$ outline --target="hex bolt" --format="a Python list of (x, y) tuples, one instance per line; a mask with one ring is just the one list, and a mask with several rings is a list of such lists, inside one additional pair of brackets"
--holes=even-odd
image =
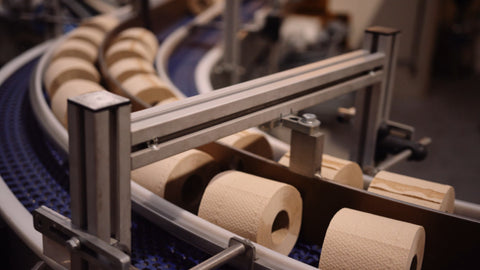
[(81, 243), (80, 241), (77, 237), (73, 237), (66, 241), (66, 247), (71, 251), (73, 251), (79, 248)]
[(310, 113), (306, 113), (302, 115), (302, 117), (301, 121), (304, 123), (310, 124), (314, 123), (317, 118), (315, 114)]

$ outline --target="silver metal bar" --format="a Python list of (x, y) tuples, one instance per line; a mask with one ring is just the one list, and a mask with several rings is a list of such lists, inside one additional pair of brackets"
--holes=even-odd
[(226, 263), (232, 259), (240, 255), (244, 252), (246, 251), (246, 249), (244, 245), (240, 243), (236, 243), (234, 244), (223, 251), (219, 253), (204, 261), (196, 266), (191, 268), (191, 270), (202, 270), (213, 269), (222, 265)]
[(223, 35), (224, 50), (223, 59), (223, 67), (226, 71), (230, 73), (230, 83), (235, 84), (239, 82), (240, 47), (240, 43), (237, 36), (240, 28), (240, 8), (241, 0), (229, 0), (225, 1), (225, 5), (223, 17), (224, 26)]
[[(290, 114), (291, 111), (297, 111), (320, 103), (345, 94), (356, 91), (362, 88), (379, 82), (383, 75), (381, 70), (372, 74), (367, 74), (345, 82), (336, 84), (325, 88), (320, 91), (315, 91), (272, 106), (266, 107), (262, 109), (220, 122), (215, 122), (209, 126), (193, 132), (176, 136), (175, 138), (160, 142), (155, 149), (161, 149), (161, 151), (150, 148), (142, 149), (132, 153), (131, 157), (132, 165), (132, 169), (141, 167), (150, 163), (207, 143), (239, 131), (276, 119), (280, 119), (282, 115)], [(203, 114), (202, 107), (190, 108), (198, 114)], [(173, 114), (169, 116), (176, 118)], [(132, 130), (134, 125), (132, 122)]]
[(131, 235), (130, 231), (131, 219), (131, 205), (130, 166), (130, 116), (131, 110), (130, 106), (121, 106), (116, 109), (116, 113), (112, 114), (115, 123), (114, 127), (115, 131), (112, 133), (116, 135), (111, 137), (111, 154), (113, 158), (112, 162), (114, 167), (112, 168), (111, 195), (111, 234), (118, 242), (117, 246), (128, 253), (130, 253), (131, 245)]
[[(111, 237), (117, 240), (117, 247), (128, 253), (131, 245), (130, 234), (131, 215), (130, 186), (130, 104), (129, 100), (110, 93), (106, 91), (99, 91), (75, 97), (68, 101), (70, 167), (73, 224), (79, 228), (110, 244)], [(85, 263), (78, 252), (72, 252), (72, 269), (85, 269)]]
[(393, 84), (392, 80), (394, 75), (396, 60), (396, 51), (395, 38), (399, 32), (398, 30), (382, 27), (371, 27), (366, 30), (364, 48), (372, 53), (376, 53), (380, 52), (385, 54), (384, 63), (384, 70), (385, 72), (383, 80), (377, 85), (370, 86), (356, 96), (356, 104), (359, 120), (355, 124), (355, 144), (359, 147), (352, 149), (351, 158), (357, 161), (365, 171), (369, 171), (374, 169), (374, 156), (378, 129), (381, 123), (388, 120), (392, 95)]
[[(364, 72), (381, 67), (384, 60), (384, 53), (376, 53), (364, 57), (358, 58), (320, 69), (287, 79), (276, 81), (262, 87), (255, 87), (251, 89), (241, 90), (237, 92), (235, 89), (242, 89), (242, 84), (238, 84), (238, 88), (230, 88), (228, 92), (222, 93), (224, 91), (220, 90), (204, 95), (209, 99), (200, 96), (189, 98), (192, 101), (186, 103), (178, 102), (176, 106), (170, 107), (166, 112), (159, 111), (157, 115), (152, 115), (147, 118), (141, 117), (137, 119), (135, 113), (132, 117), (132, 145), (143, 143), (156, 137), (160, 137), (171, 134), (212, 121), (220, 119), (226, 116), (236, 116), (243, 111), (264, 106), (273, 102), (280, 102), (295, 95), (299, 95), (307, 90), (324, 85), (342, 81), (352, 76), (357, 76)], [(196, 102), (198, 98), (202, 102)]]
[[(412, 155), (412, 151), (409, 149), (407, 149), (399, 153), (388, 158), (376, 166), (375, 173), (380, 171), (382, 170), (386, 170), (402, 161), (407, 159)], [(430, 144), (431, 143), (431, 139), (427, 137), (423, 138), (418, 141), (419, 143), (425, 146)]]
[(110, 177), (111, 167), (109, 155), (109, 143), (110, 131), (109, 124), (110, 120), (108, 111), (94, 112), (96, 111), (85, 111), (84, 116), (85, 126), (85, 167), (86, 189), (85, 198), (87, 202), (87, 231), (107, 242), (110, 242), (110, 231), (111, 227), (110, 210)]

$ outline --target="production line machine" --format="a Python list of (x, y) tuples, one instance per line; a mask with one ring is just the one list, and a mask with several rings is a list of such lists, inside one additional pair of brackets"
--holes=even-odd
[[(196, 90), (203, 94), (193, 96), (191, 88), (183, 92), (169, 76), (174, 69), (169, 62), (182, 42), (196, 31), (220, 31), (211, 25), (222, 11), (227, 14), (224, 27), (230, 35), (224, 34), (223, 60), (210, 61), (219, 64), (221, 72), (206, 72), (212, 80), (242, 81), (239, 66), (238, 16), (241, 1), (218, 3), (195, 18), (186, 18), (171, 11), (183, 1), (159, 1), (158, 5), (139, 11), (147, 21), (135, 14), (106, 31), (105, 39), (98, 44), (98, 61), (95, 65), (104, 78), (92, 83), (110, 90), (97, 89), (68, 98), (68, 117), (64, 123), (52, 110), (55, 97), (68, 82), (46, 84), (48, 70), (58, 59), (73, 56), (60, 54), (57, 49), (73, 38), (69, 37), (35, 47), (3, 68), (1, 73), (2, 133), (0, 205), (3, 218), (42, 261), (36, 269), (51, 268), (160, 269), (164, 267), (208, 269), (225, 264), (241, 269), (282, 269), (341, 268), (402, 267), (417, 269), (475, 267), (480, 237), (479, 206), (455, 200), (451, 190), (431, 190), (431, 186), (413, 187), (424, 194), (403, 194), (435, 205), (436, 209), (397, 197), (375, 192), (373, 188), (389, 191), (377, 181), (373, 186), (377, 173), (405, 158), (423, 159), (426, 153), (424, 142), (412, 142), (412, 128), (389, 120), (398, 30), (379, 27), (366, 29), (364, 48), (310, 64), (235, 84), (214, 91), (200, 90), (213, 87), (197, 82)], [(173, 95), (136, 95), (128, 81), (113, 75), (113, 49), (127, 29), (149, 23), (152, 30), (162, 36), (155, 62), (156, 73)], [(353, 118), (350, 139), (355, 142), (350, 150), (350, 159), (359, 164), (363, 172), (360, 187), (337, 182), (324, 175), (328, 161), (323, 158), (325, 142), (331, 134), (323, 132), (320, 121), (309, 110), (343, 96), (354, 96), (356, 113), (346, 115)], [(233, 213), (235, 207), (246, 209), (242, 203), (250, 203), (251, 207), (265, 203), (257, 197), (236, 203), (235, 194), (249, 198), (244, 186), (261, 191), (271, 186), (290, 194), (287, 201), (293, 205), (297, 195), (300, 199), (297, 207), (286, 206), (273, 211), (265, 227), (272, 246), (231, 231), (209, 218), (222, 215), (220, 205), (212, 198), (215, 214), (200, 214), (209, 205), (204, 198), (216, 188), (230, 197), (224, 210)], [(143, 168), (193, 150), (208, 154), (216, 163), (211, 183), (194, 184), (197, 177), (181, 177), (183, 186), (176, 188), (194, 202), (192, 208), (182, 205), (131, 179)], [(254, 132), (267, 138), (273, 150), (270, 156), (255, 152), (259, 147), (238, 147), (223, 138), (257, 127)], [(273, 137), (276, 128), (290, 134), (290, 145)], [(328, 247), (339, 242), (333, 232), (343, 232), (348, 241), (339, 248)], [(154, 15), (183, 22), (155, 25)], [(405, 178), (404, 182), (392, 186), (409, 189), (417, 183)], [(223, 189), (217, 185), (224, 182), (243, 183)], [(247, 8), (258, 7), (255, 1), (244, 1)], [(200, 80), (205, 69), (195, 71), (196, 81)], [(374, 245), (358, 241), (363, 237), (378, 244)], [(23, 78), (31, 74), (30, 86)], [(288, 158), (287, 163), (278, 162), (280, 157)], [(137, 76), (151, 76), (149, 70)], [(152, 55), (139, 53), (149, 59), (153, 61)], [(287, 240), (291, 246), (279, 248)]]

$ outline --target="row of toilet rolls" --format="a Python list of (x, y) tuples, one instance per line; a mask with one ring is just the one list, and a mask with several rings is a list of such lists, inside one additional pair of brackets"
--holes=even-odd
[[(122, 31), (115, 37), (112, 43), (107, 49), (105, 58), (109, 73), (114, 79), (118, 81), (123, 89), (131, 95), (139, 99), (150, 106), (156, 106), (172, 102), (178, 100), (178, 97), (170, 90), (169, 86), (160, 79), (156, 74), (153, 63), (158, 47), (158, 41), (154, 34), (145, 28), (137, 27), (133, 27)], [(110, 87), (114, 92), (121, 95), (125, 95), (114, 83)]]
[(115, 17), (107, 15), (102, 15), (87, 20), (81, 23), (80, 26), (73, 30), (67, 35), (66, 39), (59, 43), (53, 50), (49, 65), (47, 67), (44, 74), (44, 85), (50, 98), (52, 111), (59, 121), (67, 128), (67, 99), (90, 92), (95, 91), (105, 90), (100, 84), (100, 75), (95, 65), (97, 60), (99, 47), (103, 41), (107, 32), (117, 25), (118, 21)]

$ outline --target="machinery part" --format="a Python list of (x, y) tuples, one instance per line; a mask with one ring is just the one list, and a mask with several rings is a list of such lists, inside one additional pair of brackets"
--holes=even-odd
[[(75, 228), (72, 224), (69, 219), (62, 216), (49, 208), (42, 206), (33, 212), (34, 223), (35, 229), (42, 233), (45, 237), (54, 241), (68, 250), (72, 255), (75, 254), (86, 260), (94, 265), (100, 266), (104, 269), (117, 269), (128, 270), (130, 266), (130, 257), (117, 248), (98, 238)], [(81, 269), (74, 266), (72, 257), (71, 265), (71, 269)], [(60, 252), (58, 249), (51, 252)]]
[(300, 117), (292, 116), (282, 117), (282, 125), (291, 129), (291, 140), (290, 161), (289, 168), (293, 171), (308, 177), (314, 177), (315, 174), (320, 174), (322, 165), (322, 157), (324, 141), (324, 134), (319, 131), (320, 122), (317, 118), (315, 114), (305, 113)]
[[(406, 150), (411, 150), (408, 156), (408, 160), (422, 161), (427, 155), (427, 150), (426, 145), (430, 142), (426, 139), (421, 142), (412, 141), (413, 131), (400, 126), (389, 123), (382, 124), (378, 131), (378, 136), (375, 155), (375, 160), (377, 163), (385, 159), (390, 154), (396, 155)], [(387, 168), (384, 163), (379, 169), (377, 166), (377, 170), (383, 170)]]
[(239, 258), (242, 263), (241, 269), (249, 270), (254, 269), (255, 251), (255, 247), (249, 240), (245, 240), (237, 237), (234, 237), (230, 239), (228, 248), (219, 253), (191, 269), (192, 270), (200, 270), (213, 269), (220, 266), (237, 257)]

